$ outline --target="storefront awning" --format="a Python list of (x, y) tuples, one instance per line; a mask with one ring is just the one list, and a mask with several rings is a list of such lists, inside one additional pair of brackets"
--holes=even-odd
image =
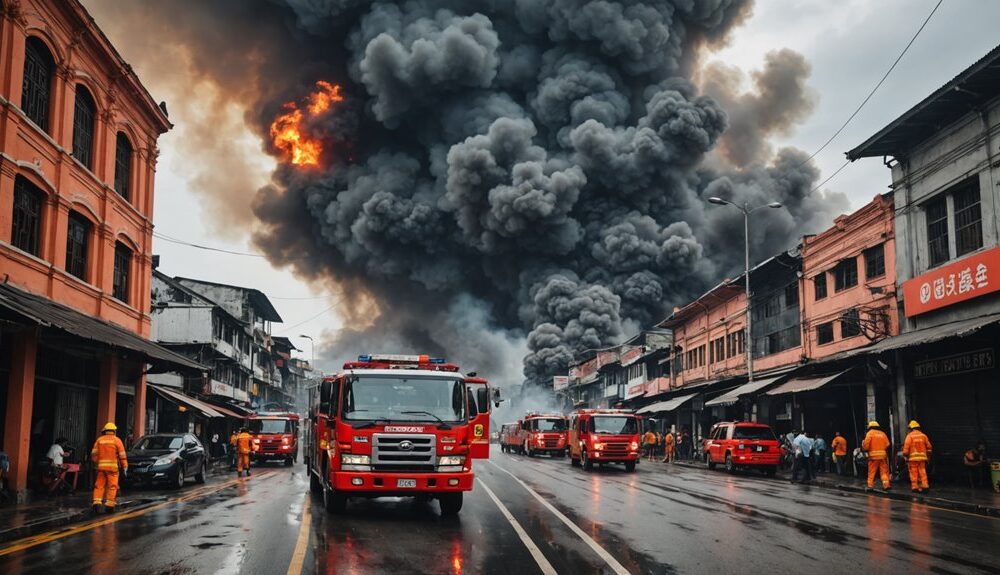
[(673, 411), (677, 409), (696, 395), (696, 393), (693, 394), (683, 395), (659, 402), (651, 404), (640, 409), (636, 412), (637, 414), (652, 413), (665, 413)]
[(120, 348), (140, 354), (151, 364), (165, 371), (177, 369), (188, 371), (205, 372), (209, 368), (114, 324), (82, 313), (60, 303), (23, 291), (8, 284), (0, 283), (0, 318), (5, 312), (13, 313), (15, 321), (23, 319), (46, 328), (56, 329), (76, 337), (114, 348)]
[(199, 412), (203, 415), (210, 418), (226, 417), (213, 407), (201, 401), (175, 390), (147, 383), (147, 387), (153, 390), (169, 401), (179, 404)]
[(744, 384), (714, 399), (705, 402), (705, 407), (720, 406), (726, 406), (735, 404), (741, 396), (751, 394), (778, 381), (784, 376), (778, 376), (770, 378), (758, 380)]
[(835, 380), (850, 370), (846, 370), (830, 375), (808, 378), (794, 378), (766, 392), (766, 394), (771, 396), (789, 393), (796, 393), (815, 390), (820, 388)]
[(212, 404), (211, 408), (224, 416), (239, 420), (243, 420), (247, 418), (247, 415), (243, 415), (236, 412), (227, 408)]

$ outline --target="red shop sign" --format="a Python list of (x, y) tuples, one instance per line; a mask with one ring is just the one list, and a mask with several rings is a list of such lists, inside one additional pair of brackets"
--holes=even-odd
[(995, 292), (1000, 291), (1000, 246), (968, 257), (916, 277), (903, 283), (904, 304), (907, 317), (913, 317), (924, 313)]

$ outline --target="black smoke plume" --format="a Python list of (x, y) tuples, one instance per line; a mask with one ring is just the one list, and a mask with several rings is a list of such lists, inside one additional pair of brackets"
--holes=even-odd
[(497, 380), (547, 385), (581, 351), (616, 343), (742, 267), (742, 216), (734, 210), (706, 207), (705, 198), (716, 194), (738, 202), (782, 201), (789, 209), (760, 213), (752, 243), (759, 259), (794, 245), (801, 233), (818, 229), (847, 206), (844, 196), (811, 192), (819, 173), (800, 150), (772, 150), (768, 137), (787, 133), (808, 114), (814, 100), (805, 83), (810, 68), (801, 56), (786, 50), (771, 54), (746, 91), (738, 72), (721, 66), (705, 69), (701, 61), (750, 14), (750, 0), (413, 0), (401, 2), (352, 0), (243, 0), (150, 2), (107, 18), (158, 21), (163, 44), (190, 47), (190, 73), (211, 78), (250, 111), (248, 119), (266, 141), (270, 123), (286, 101), (302, 101), (317, 79), (340, 83), (346, 100), (307, 125), (309, 134), (325, 143), (324, 161), (318, 169), (281, 164), (252, 204), (259, 225), (254, 241), (279, 265), (290, 265), (304, 278), (331, 283), (344, 297), (343, 312), (350, 322), (327, 350), (338, 358), (376, 350), (442, 353)]

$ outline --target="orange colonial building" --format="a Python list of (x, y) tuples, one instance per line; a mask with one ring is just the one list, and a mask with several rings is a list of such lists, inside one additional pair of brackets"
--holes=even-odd
[(834, 226), (819, 234), (805, 237), (801, 248), (805, 295), (802, 299), (804, 355), (809, 359), (816, 360), (861, 347), (899, 332), (896, 287), (894, 212), (891, 194), (876, 196), (871, 202), (853, 213), (836, 218)]
[(0, 0), (0, 269), (0, 327), (4, 329), (0, 359), (0, 413), (5, 413), (1, 443), (12, 463), (11, 482), (20, 495), (25, 490), (29, 460), (45, 452), (54, 436), (67, 436), (78, 450), (86, 451), (99, 425), (117, 419), (123, 439), (131, 429), (137, 438), (144, 430), (146, 364), (181, 360), (149, 342), (153, 191), (158, 137), (171, 127), (163, 107), (157, 105), (78, 0)]

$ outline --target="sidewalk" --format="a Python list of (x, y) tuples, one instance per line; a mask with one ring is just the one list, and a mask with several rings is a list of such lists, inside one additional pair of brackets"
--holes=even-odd
[[(35, 497), (34, 501), (26, 504), (0, 506), (0, 544), (13, 540), (34, 535), (59, 527), (93, 518), (91, 486), (81, 481), (75, 494), (52, 497)], [(127, 485), (123, 485), (119, 494), (117, 509), (119, 512), (165, 498), (172, 490), (137, 488)], [(226, 463), (213, 464), (208, 475), (213, 476), (229, 472)]]
[[(865, 479), (851, 476), (838, 476), (834, 473), (819, 474), (817, 479), (809, 483), (810, 486), (874, 495), (896, 500), (923, 503), (938, 507), (993, 517), (1000, 517), (1000, 495), (985, 488), (973, 489), (952, 484), (939, 487), (932, 486), (929, 494), (916, 494), (911, 492), (908, 477), (894, 485), (890, 492), (879, 490), (867, 492)], [(675, 461), (674, 465), (700, 469), (709, 471), (704, 463), (688, 460), (686, 461)], [(773, 481), (787, 482), (790, 478), (787, 472), (779, 471)], [(726, 473), (721, 468), (711, 473)], [(658, 462), (658, 466), (666, 465)]]

